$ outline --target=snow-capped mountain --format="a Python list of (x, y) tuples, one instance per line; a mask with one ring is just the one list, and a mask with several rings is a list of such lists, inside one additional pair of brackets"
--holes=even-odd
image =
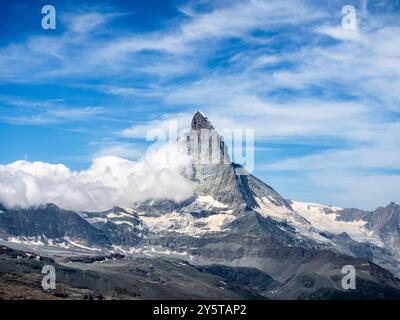
[(393, 203), (386, 207), (370, 212), (354, 209), (346, 209), (285, 199), (271, 187), (245, 171), (244, 167), (231, 162), (224, 140), (204, 114), (198, 112), (193, 116), (190, 132), (177, 140), (192, 158), (191, 171), (184, 174), (196, 186), (192, 197), (181, 202), (166, 200), (150, 200), (138, 203), (130, 208), (115, 207), (104, 212), (80, 212), (79, 214), (50, 205), (21, 210), (0, 207), (0, 237), (10, 245), (14, 243), (29, 245), (34, 237), (39, 238), (43, 246), (70, 248), (80, 246), (91, 250), (128, 255), (147, 255), (182, 259), (196, 265), (222, 265), (228, 268), (255, 268), (273, 280), (275, 288), (267, 287), (258, 290), (259, 295), (270, 298), (327, 298), (341, 296), (341, 268), (345, 265), (354, 265), (363, 291), (358, 291), (354, 297), (364, 298), (373, 297), (383, 290), (388, 296), (400, 294), (400, 282), (392, 273), (399, 275), (400, 248), (400, 206)]

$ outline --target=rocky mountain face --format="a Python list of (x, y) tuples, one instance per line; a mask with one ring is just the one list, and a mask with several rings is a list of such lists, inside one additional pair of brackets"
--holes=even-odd
[(370, 230), (374, 233), (379, 235), (384, 241), (387, 244), (395, 251), (400, 255), (400, 205), (393, 202), (387, 206), (378, 208), (366, 217), (367, 224), (364, 226), (369, 230)]
[(86, 212), (81, 215), (95, 227), (106, 235), (111, 243), (115, 245), (134, 245), (140, 242), (143, 235), (143, 223), (137, 214), (131, 210), (115, 207), (111, 209), (103, 212)]
[(72, 211), (64, 210), (52, 204), (37, 206), (26, 209), (8, 209), (4, 207), (0, 208), (0, 238), (20, 237), (40, 239), (55, 239), (60, 240), (68, 238), (94, 245), (105, 245), (109, 244), (108, 237), (101, 231), (97, 229), (76, 213)]
[(256, 202), (256, 197), (268, 197), (278, 205), (283, 205), (289, 207), (286, 201), (276, 192), (272, 188), (245, 171), (243, 167), (237, 164), (231, 162), (228, 151), (223, 139), (218, 133), (205, 115), (198, 111), (194, 116), (191, 125), (190, 133), (185, 136), (185, 142), (187, 146), (187, 150), (193, 160), (193, 176), (190, 178), (197, 183), (196, 196), (211, 196), (216, 200), (229, 206), (229, 207), (238, 211), (245, 210), (250, 210), (260, 206)]
[[(357, 209), (345, 209), (338, 212), (338, 220), (347, 221), (362, 221), (366, 230), (368, 230), (371, 234), (375, 235), (382, 241), (384, 249), (391, 255), (396, 257), (397, 262), (400, 257), (400, 205), (393, 202), (385, 207), (379, 207), (373, 211), (365, 211)], [(400, 273), (400, 268), (399, 263), (394, 263), (391, 269), (396, 273)]]
[(383, 238), (391, 234), (398, 234), (400, 230), (400, 205), (396, 203), (392, 202), (388, 206), (384, 207), (379, 207), (373, 211), (365, 211), (357, 209), (345, 209), (338, 212), (338, 220), (347, 221), (354, 221), (361, 220), (366, 222), (365, 227), (375, 233), (383, 237)]
[[(108, 254), (120, 254), (133, 257), (157, 257), (169, 260), (178, 259), (214, 276), (222, 277), (221, 281), (229, 283), (236, 288), (245, 285), (253, 296), (278, 299), (387, 298), (400, 298), (400, 282), (395, 275), (399, 275), (400, 214), (399, 205), (393, 203), (386, 207), (370, 212), (354, 209), (345, 209), (317, 204), (286, 200), (272, 188), (249, 173), (239, 164), (232, 163), (224, 140), (204, 114), (198, 112), (194, 115), (189, 133), (178, 139), (192, 159), (192, 170), (188, 177), (196, 186), (194, 194), (188, 199), (179, 203), (167, 200), (150, 200), (138, 203), (132, 208), (115, 208), (102, 212), (85, 212), (79, 214), (50, 205), (23, 210), (0, 208), (0, 237), (7, 241), (18, 236), (20, 242), (24, 242), (23, 237), (67, 238), (72, 246), (88, 246), (87, 252), (92, 253), (99, 248)], [(343, 275), (341, 271), (344, 265), (353, 265), (357, 272), (358, 290), (346, 291), (340, 286)], [(47, 248), (58, 244), (46, 242)]]

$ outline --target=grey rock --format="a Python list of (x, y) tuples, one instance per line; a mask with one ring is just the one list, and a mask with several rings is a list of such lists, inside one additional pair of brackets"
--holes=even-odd
[(4, 207), (0, 210), (4, 211), (0, 215), (0, 236), (4, 238), (11, 236), (39, 237), (44, 236), (50, 239), (56, 239), (66, 237), (84, 242), (88, 244), (108, 245), (109, 241), (106, 235), (101, 231), (97, 229), (76, 213), (72, 211), (62, 209), (53, 204), (48, 204), (36, 207), (32, 207), (25, 209), (8, 209)]

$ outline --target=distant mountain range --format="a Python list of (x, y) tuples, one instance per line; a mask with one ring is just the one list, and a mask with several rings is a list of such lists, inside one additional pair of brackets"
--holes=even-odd
[[(110, 272), (117, 273), (121, 282), (114, 287), (124, 286), (123, 281), (127, 266), (142, 263), (147, 271), (141, 277), (147, 279), (151, 264), (163, 269), (153, 281), (159, 284), (169, 277), (182, 282), (181, 298), (200, 297), (210, 289), (213, 298), (290, 299), (400, 299), (400, 205), (395, 203), (369, 211), (334, 207), (285, 199), (271, 187), (250, 174), (243, 174), (245, 168), (231, 161), (224, 141), (204, 114), (197, 112), (193, 118), (190, 132), (176, 142), (184, 144), (188, 153), (196, 158), (192, 164), (192, 170), (188, 177), (196, 186), (193, 196), (180, 203), (169, 200), (147, 200), (129, 208), (115, 207), (103, 212), (75, 212), (62, 209), (51, 203), (25, 209), (11, 209), (0, 205), (0, 244), (18, 250), (39, 254), (52, 258), (63, 269), (67, 265), (80, 275), (81, 269), (94, 269), (109, 278)], [(346, 265), (353, 265), (357, 272), (357, 289), (343, 290), (341, 268)], [(153, 289), (136, 296), (126, 288), (127, 293), (113, 298), (160, 298)], [(218, 148), (219, 164), (207, 164), (197, 160), (207, 158), (212, 148)], [(190, 281), (179, 277), (180, 268), (186, 272), (190, 267)], [(202, 130), (209, 130), (214, 139), (202, 141)], [(10, 256), (0, 252), (0, 272), (2, 263), (9, 262)], [(71, 283), (71, 279), (63, 279), (69, 286), (80, 287), (82, 281)], [(94, 291), (104, 292), (104, 287), (95, 287)], [(191, 285), (201, 288), (198, 292), (190, 289)], [(118, 259), (103, 258), (118, 254)]]

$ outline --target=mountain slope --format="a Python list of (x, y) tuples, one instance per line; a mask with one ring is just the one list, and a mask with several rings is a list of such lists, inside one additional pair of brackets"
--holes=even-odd
[(107, 236), (102, 232), (98, 230), (76, 213), (72, 211), (64, 210), (52, 204), (24, 209), (8, 209), (1, 206), (0, 221), (0, 237), (6, 239), (12, 237), (20, 237), (40, 239), (44, 241), (47, 239), (70, 239), (89, 244), (105, 245), (109, 244)]

